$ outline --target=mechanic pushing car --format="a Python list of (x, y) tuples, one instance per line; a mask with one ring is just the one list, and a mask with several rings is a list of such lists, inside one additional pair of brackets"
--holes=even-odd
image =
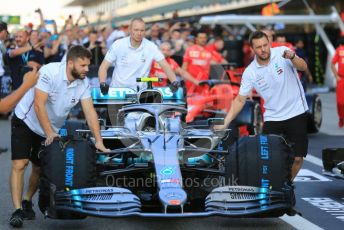
[(308, 108), (303, 88), (297, 74), (297, 70), (303, 71), (307, 69), (307, 64), (303, 59), (298, 57), (295, 53), (286, 47), (281, 47), (271, 48), (267, 35), (261, 31), (256, 31), (251, 34), (249, 39), (250, 45), (255, 54), (255, 58), (243, 73), (239, 94), (235, 99), (230, 110), (225, 119), (224, 125), (215, 126), (214, 129), (225, 129), (242, 109), (253, 88), (262, 96), (265, 102), (264, 124), (263, 131), (264, 134), (283, 134), (289, 142), (293, 143), (294, 162), (292, 168), (292, 181), (302, 166), (303, 159), (307, 154), (308, 147), (307, 126), (307, 117), (306, 112)]
[[(35, 214), (32, 208), (32, 197), (37, 190), (40, 168), (38, 154), (42, 140), (46, 146), (50, 145), (55, 138), (60, 136), (57, 133), (65, 121), (72, 107), (80, 101), (89, 127), (95, 138), (95, 147), (104, 152), (109, 150), (105, 148), (100, 133), (100, 129), (96, 112), (93, 105), (90, 93), (90, 86), (86, 77), (92, 54), (85, 48), (81, 46), (75, 46), (70, 49), (67, 55), (67, 62), (56, 63), (52, 63), (42, 67), (39, 72), (40, 77), (36, 86), (29, 91), (25, 95), (15, 108), (15, 112), (12, 121), (12, 136), (11, 140), (12, 154), (12, 168), (10, 181), (13, 203), (15, 210), (10, 219), (10, 224), (15, 227), (20, 227), (23, 223), (23, 219), (35, 219)], [(32, 162), (32, 171), (27, 192), (22, 200), (24, 172), (29, 160)]]
[(112, 87), (129, 87), (136, 90), (138, 85), (141, 89), (145, 87), (145, 83), (137, 83), (135, 79), (143, 77), (148, 77), (151, 67), (152, 61), (154, 60), (159, 64), (166, 74), (171, 83), (170, 87), (172, 91), (176, 91), (180, 85), (173, 71), (156, 45), (152, 42), (144, 38), (145, 32), (145, 23), (142, 18), (133, 18), (131, 21), (129, 26), (130, 36), (117, 40), (113, 43), (100, 66), (98, 71), (100, 86), (102, 94), (106, 95), (110, 86), (106, 83), (107, 71), (111, 64), (114, 64), (114, 69), (112, 79), (110, 85)]

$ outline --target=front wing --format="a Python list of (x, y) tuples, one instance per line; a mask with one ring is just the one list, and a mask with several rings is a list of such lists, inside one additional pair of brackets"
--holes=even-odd
[(148, 217), (164, 217), (168, 218), (181, 217), (205, 217), (219, 215), (217, 216), (240, 217), (251, 217), (262, 216), (266, 217), (283, 215), (284, 213), (288, 213), (292, 210), (294, 203), (294, 195), (292, 186), (286, 186), (283, 192), (270, 191), (269, 189), (249, 186), (227, 186), (214, 189), (205, 199), (205, 210), (202, 212), (183, 212), (182, 205), (179, 212), (170, 213), (166, 211), (161, 213), (143, 212), (141, 203), (139, 198), (128, 189), (113, 187), (99, 187), (79, 189), (63, 192), (56, 192), (54, 196), (55, 204), (54, 209), (58, 211), (70, 211), (91, 216), (106, 217), (110, 218), (119, 217), (135, 216)]

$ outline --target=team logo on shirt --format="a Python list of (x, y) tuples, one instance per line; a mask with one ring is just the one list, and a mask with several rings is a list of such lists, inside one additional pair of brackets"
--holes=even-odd
[(143, 62), (145, 62), (146, 59), (144, 55), (145, 54), (141, 54), (141, 56), (140, 60)]
[(120, 58), (120, 63), (123, 65), (128, 65), (129, 64), (128, 60), (128, 56), (125, 54), (126, 55), (122, 55)]
[(45, 74), (43, 74), (42, 76), (41, 74), (40, 81), (46, 84), (49, 84), (49, 80), (50, 80), (49, 76)]
[(190, 51), (190, 57), (193, 58), (199, 57), (200, 53), (199, 51)]
[(202, 51), (201, 54), (201, 58), (210, 58), (211, 54), (208, 52)]
[(283, 73), (283, 69), (281, 67), (280, 68), (276, 62), (275, 65), (275, 69), (278, 75), (282, 74)]

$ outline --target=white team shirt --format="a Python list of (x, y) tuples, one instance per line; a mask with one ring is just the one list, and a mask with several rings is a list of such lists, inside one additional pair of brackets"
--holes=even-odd
[(141, 88), (145, 86), (145, 83), (136, 83), (136, 78), (148, 77), (150, 72), (152, 62), (154, 59), (157, 63), (165, 58), (158, 48), (154, 43), (144, 38), (142, 41), (141, 45), (137, 48), (132, 47), (130, 41), (130, 36), (124, 38), (116, 40), (112, 45), (105, 56), (105, 60), (113, 64), (114, 68), (113, 74), (110, 86), (113, 87), (129, 87), (135, 89), (138, 84)]
[(281, 47), (271, 48), (271, 55), (269, 64), (265, 66), (260, 66), (255, 58), (243, 73), (239, 94), (245, 96), (249, 96), (253, 87), (264, 100), (264, 106), (266, 110), (264, 114), (264, 121), (283, 121), (301, 114), (308, 110), (308, 106), (305, 98), (305, 94), (297, 73), (297, 71), (290, 60), (282, 57), (284, 51), (289, 48), (283, 46)]
[[(36, 88), (48, 93), (48, 99), (46, 103), (46, 108), (49, 119), (54, 132), (58, 133), (59, 130), (63, 125), (72, 107), (73, 107), (81, 100), (86, 99), (91, 97), (90, 92), (90, 87), (87, 78), (83, 80), (78, 79), (70, 83), (67, 78), (66, 71), (66, 63), (51, 63), (42, 67), (39, 72), (39, 79), (35, 87)], [(41, 136), (45, 137), (45, 134), (36, 115), (33, 103), (34, 103), (34, 88), (31, 88), (19, 102), (15, 109), (15, 113), (18, 118), (23, 120), (32, 131)]]

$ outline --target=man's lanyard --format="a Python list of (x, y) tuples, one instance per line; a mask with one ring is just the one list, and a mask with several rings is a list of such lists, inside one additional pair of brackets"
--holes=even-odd
[(30, 51), (27, 52), (21, 55), (22, 57), (22, 58), (24, 65), (26, 65), (28, 61)]

